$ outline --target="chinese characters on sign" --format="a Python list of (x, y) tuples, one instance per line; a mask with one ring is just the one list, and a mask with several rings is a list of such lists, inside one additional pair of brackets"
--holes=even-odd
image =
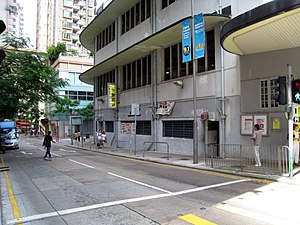
[(108, 108), (116, 108), (117, 104), (116, 93), (116, 86), (115, 84), (109, 83), (108, 86)]

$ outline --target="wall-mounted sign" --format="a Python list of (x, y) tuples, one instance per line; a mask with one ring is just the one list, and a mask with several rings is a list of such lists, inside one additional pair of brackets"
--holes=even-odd
[(166, 101), (161, 101), (163, 102), (158, 102), (158, 105), (156, 114), (161, 115), (170, 115), (174, 107), (175, 103), (176, 102)]
[(254, 124), (258, 124), (260, 128), (261, 131), (262, 129), (262, 134), (265, 135), (267, 135), (267, 129), (268, 131), (267, 122), (267, 116), (265, 115), (254, 115)]
[(116, 84), (108, 83), (108, 108), (116, 108), (117, 106), (116, 88)]
[(241, 134), (246, 135), (252, 135), (253, 131), (253, 116), (251, 115), (245, 115), (241, 116)]

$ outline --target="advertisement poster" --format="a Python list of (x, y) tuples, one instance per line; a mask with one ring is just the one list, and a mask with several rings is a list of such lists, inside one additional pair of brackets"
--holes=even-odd
[(205, 31), (204, 26), (203, 13), (194, 16), (194, 28), (195, 46), (195, 50), (194, 54), (195, 56), (194, 58), (196, 59), (204, 57), (205, 53)]
[(254, 118), (254, 124), (258, 124), (260, 128), (263, 132), (262, 133), (263, 135), (267, 135), (267, 116), (265, 115), (255, 115)]
[(135, 133), (134, 124), (135, 123), (129, 122), (123, 122), (121, 123), (122, 133), (125, 134), (133, 134)]
[(115, 84), (109, 83), (108, 86), (108, 108), (116, 108), (117, 104), (116, 93), (116, 86)]
[(251, 115), (243, 115), (245, 116), (241, 116), (241, 134), (246, 135), (252, 135), (253, 131), (253, 116)]
[(190, 19), (187, 19), (182, 22), (182, 56), (184, 64), (186, 62), (187, 62), (191, 61), (192, 57), (191, 40), (191, 24)]

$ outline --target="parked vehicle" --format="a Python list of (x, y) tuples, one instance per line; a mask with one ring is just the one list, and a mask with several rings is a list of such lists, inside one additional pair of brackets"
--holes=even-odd
[(11, 121), (6, 121), (4, 122), (0, 122), (0, 135), (2, 147), (4, 146), (4, 149), (19, 149), (18, 136), (19, 136), (16, 129), (16, 125), (15, 122)]

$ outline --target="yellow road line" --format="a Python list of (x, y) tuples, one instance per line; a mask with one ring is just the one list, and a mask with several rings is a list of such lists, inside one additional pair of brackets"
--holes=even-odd
[(178, 217), (179, 218), (188, 222), (195, 225), (218, 225), (216, 224), (211, 222), (196, 216), (192, 214), (186, 214), (186, 215)]
[[(7, 171), (2, 172), (4, 173), (5, 180), (8, 192), (11, 205), (13, 213), (15, 219), (18, 218), (22, 217), (21, 216), (20, 210), (15, 197), (13, 192), (12, 188)], [(5, 166), (5, 163), (2, 154), (1, 155), (1, 161), (3, 166)], [(22, 225), (22, 222), (18, 222), (15, 224)]]

